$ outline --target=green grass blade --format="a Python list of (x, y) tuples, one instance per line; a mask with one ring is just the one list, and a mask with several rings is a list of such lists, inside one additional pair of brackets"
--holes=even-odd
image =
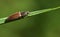
[(59, 7), (53, 8), (45, 9), (32, 12), (29, 13), (28, 16), (32, 16), (35, 15), (46, 12), (58, 9), (60, 8), (60, 5)]
[(0, 24), (2, 24), (6, 22), (4, 21), (8, 18), (6, 17), (4, 18), (0, 18)]
[[(52, 8), (46, 9), (35, 11), (29, 13), (28, 16), (32, 16), (42, 13), (54, 10), (59, 9), (60, 7), (55, 7), (57, 8)], [(0, 18), (0, 24), (6, 23), (5, 22), (5, 20), (9, 17), (4, 17), (6, 18)]]

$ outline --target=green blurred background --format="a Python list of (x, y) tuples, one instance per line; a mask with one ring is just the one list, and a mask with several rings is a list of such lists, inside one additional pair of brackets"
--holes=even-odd
[[(0, 26), (0, 37), (60, 37), (60, 9), (52, 11), (50, 11), (46, 13), (41, 14), (30, 17), (19, 20), (12, 22), (1, 25)], [(34, 11), (43, 9), (52, 8), (59, 6), (60, 6), (60, 0), (0, 0), (0, 18), (8, 16), (13, 13), (17, 12), (18, 11)]]

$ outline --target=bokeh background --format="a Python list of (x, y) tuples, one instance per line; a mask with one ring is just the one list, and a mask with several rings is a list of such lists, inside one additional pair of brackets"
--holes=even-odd
[[(48, 13), (45, 13), (33, 16), (19, 20), (12, 22), (1, 25), (0, 26), (0, 37), (60, 37), (60, 9), (57, 9), (57, 10), (46, 12)], [(33, 11), (45, 9), (49, 8), (53, 8), (59, 6), (60, 6), (60, 0), (0, 0), (0, 18), (8, 16), (13, 13), (17, 12), (18, 11)]]

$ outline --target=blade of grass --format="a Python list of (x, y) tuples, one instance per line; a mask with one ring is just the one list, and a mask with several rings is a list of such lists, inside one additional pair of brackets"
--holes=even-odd
[[(50, 11), (55, 10), (60, 8), (60, 5), (59, 7), (53, 8), (46, 9), (34, 11), (29, 13), (27, 16), (30, 17), (28, 16), (33, 16), (38, 14)], [(5, 22), (8, 17), (4, 17), (6, 18), (0, 18), (0, 24), (6, 23)]]
[(5, 22), (5, 20), (9, 17), (4, 17), (6, 18), (0, 18), (0, 24), (6, 23)]
[(35, 15), (46, 12), (58, 9), (60, 8), (60, 5), (59, 7), (53, 8), (46, 9), (34, 11), (29, 13), (28, 16), (32, 16)]

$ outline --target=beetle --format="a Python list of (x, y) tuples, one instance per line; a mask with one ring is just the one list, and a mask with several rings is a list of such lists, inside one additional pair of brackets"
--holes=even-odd
[(21, 19), (28, 15), (29, 14), (28, 10), (27, 12), (19, 12), (21, 11), (17, 12), (11, 15), (6, 19), (5, 23), (8, 22), (16, 20)]

